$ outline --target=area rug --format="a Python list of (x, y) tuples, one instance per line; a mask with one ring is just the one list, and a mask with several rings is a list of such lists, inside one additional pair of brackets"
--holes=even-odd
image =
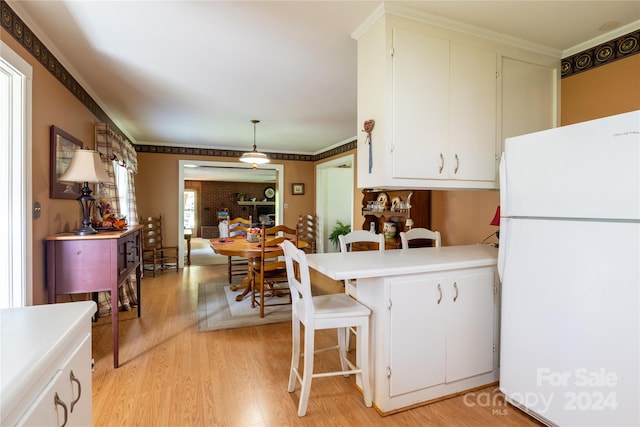
[[(251, 298), (247, 295), (240, 303), (234, 300), (240, 291), (230, 291), (230, 285), (222, 283), (200, 283), (198, 291), (198, 328), (200, 332), (256, 326), (275, 323), (291, 321), (291, 305), (271, 306), (265, 306), (265, 314), (264, 318), (259, 318), (259, 307), (251, 308)], [(275, 299), (285, 302), (288, 297), (272, 297), (265, 300)]]
[(212, 265), (227, 264), (227, 258), (228, 257), (216, 254), (210, 246), (208, 239), (196, 238), (192, 238), (191, 243), (191, 265), (196, 266), (207, 266)]

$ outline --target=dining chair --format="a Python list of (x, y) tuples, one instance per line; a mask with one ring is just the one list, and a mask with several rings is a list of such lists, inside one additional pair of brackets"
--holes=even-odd
[(314, 214), (306, 214), (304, 215), (299, 215), (297, 226), (298, 235), (301, 241), (305, 242), (309, 245), (304, 249), (305, 253), (316, 253), (317, 249), (316, 247), (317, 243), (317, 216)]
[[(232, 283), (233, 276), (240, 276), (247, 277), (248, 260), (247, 258), (232, 256), (228, 256), (228, 282)], [(240, 217), (235, 218), (229, 221), (229, 237), (235, 237), (243, 235), (246, 236), (252, 225), (252, 218), (251, 216), (247, 219)]]
[(411, 247), (422, 247), (427, 246), (430, 242), (435, 247), (441, 247), (441, 237), (440, 232), (431, 230), (424, 228), (413, 228), (405, 232), (401, 232), (400, 235), (402, 249), (407, 249)]
[(175, 267), (177, 273), (179, 268), (178, 257), (178, 246), (164, 246), (162, 232), (162, 215), (157, 216), (148, 216), (140, 219), (140, 223), (143, 227), (142, 233), (143, 255), (143, 268), (151, 271), (154, 278), (157, 271), (161, 271)]
[[(301, 417), (306, 415), (311, 386), (313, 378), (342, 375), (347, 376), (356, 374), (362, 388), (365, 406), (372, 407), (372, 402), (369, 371), (369, 333), (370, 309), (345, 294), (332, 294), (312, 296), (309, 269), (305, 252), (286, 239), (280, 245), (283, 249), (290, 291), (293, 299), (292, 310), (292, 355), (288, 386), (288, 392), (294, 392), (296, 384), (299, 380), (301, 387), (297, 415)], [(324, 351), (337, 349), (341, 365), (340, 371), (314, 373), (314, 362), (315, 354)], [(330, 347), (315, 349), (315, 330), (337, 329), (338, 344)], [(359, 336), (355, 363), (350, 362), (346, 354), (347, 348), (345, 343), (346, 329), (352, 327), (356, 328)], [(304, 325), (304, 348), (301, 355), (301, 325)], [(302, 374), (299, 366), (301, 356), (303, 360)]]
[[(289, 239), (294, 240), (297, 246), (298, 239), (296, 230), (284, 225), (280, 225), (268, 228), (263, 221), (260, 242), (261, 253), (259, 257), (254, 259), (252, 263), (251, 280), (251, 307), (260, 306), (260, 318), (264, 318), (264, 309), (268, 306), (275, 306), (291, 304), (292, 300), (288, 286), (281, 286), (281, 284), (287, 282), (287, 271), (284, 261), (278, 258), (283, 254), (279, 248), (279, 244)], [(273, 297), (284, 297), (288, 297), (285, 302), (273, 302)], [(266, 296), (271, 296), (269, 302), (264, 301)]]

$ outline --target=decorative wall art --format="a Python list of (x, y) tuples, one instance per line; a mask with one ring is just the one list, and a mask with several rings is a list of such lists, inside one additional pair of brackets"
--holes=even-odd
[(81, 188), (81, 183), (63, 183), (57, 179), (65, 172), (69, 165), (75, 151), (83, 148), (83, 143), (71, 135), (54, 125), (50, 126), (50, 198), (55, 199), (68, 199), (75, 200), (80, 196)]
[(292, 186), (292, 194), (295, 195), (303, 195), (305, 194), (304, 183), (293, 183)]

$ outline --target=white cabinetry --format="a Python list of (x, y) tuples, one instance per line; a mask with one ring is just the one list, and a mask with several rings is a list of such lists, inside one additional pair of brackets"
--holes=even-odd
[[(509, 136), (521, 129), (551, 127), (557, 124), (557, 93), (560, 58), (533, 52), (472, 34), (386, 13), (355, 35), (358, 41), (358, 124), (370, 119), (376, 120), (370, 147), (365, 132), (358, 133), (358, 188), (452, 188), (493, 189), (498, 187), (497, 170), (505, 130)], [(508, 79), (503, 82), (502, 67), (508, 72)], [(515, 106), (529, 108), (504, 111)], [(528, 72), (536, 78), (524, 79)], [(523, 67), (529, 66), (527, 72), (521, 73)]]
[(379, 355), (386, 360), (388, 376), (388, 391), (384, 405), (390, 405), (394, 397), (413, 394), (417, 396), (422, 392), (428, 394), (430, 389), (440, 385), (440, 390), (468, 379), (492, 372), (497, 362), (496, 344), (497, 340), (497, 299), (494, 267), (482, 268), (389, 278), (385, 280), (385, 292), (388, 296), (388, 320), (382, 320), (386, 335), (378, 345), (389, 349), (387, 353)]
[(96, 311), (96, 304), (91, 301), (44, 305), (1, 311), (2, 343), (1, 356), (2, 383), (1, 426), (21, 425), (54, 426), (86, 426), (92, 424), (91, 329), (91, 317)]
[(496, 52), (472, 47), (425, 35), (393, 28), (393, 99), (392, 178), (397, 179), (410, 179), (414, 178), (440, 180), (494, 181), (496, 144), (496, 79), (497, 73)]

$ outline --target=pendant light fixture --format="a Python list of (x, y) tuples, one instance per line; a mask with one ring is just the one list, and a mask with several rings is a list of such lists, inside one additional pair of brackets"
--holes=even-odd
[(239, 160), (246, 163), (251, 163), (253, 169), (256, 169), (258, 164), (262, 164), (269, 163), (269, 158), (263, 153), (258, 152), (256, 146), (256, 124), (260, 122), (260, 120), (253, 119), (252, 121), (254, 128), (254, 140), (253, 149), (251, 152), (247, 152), (242, 155)]

